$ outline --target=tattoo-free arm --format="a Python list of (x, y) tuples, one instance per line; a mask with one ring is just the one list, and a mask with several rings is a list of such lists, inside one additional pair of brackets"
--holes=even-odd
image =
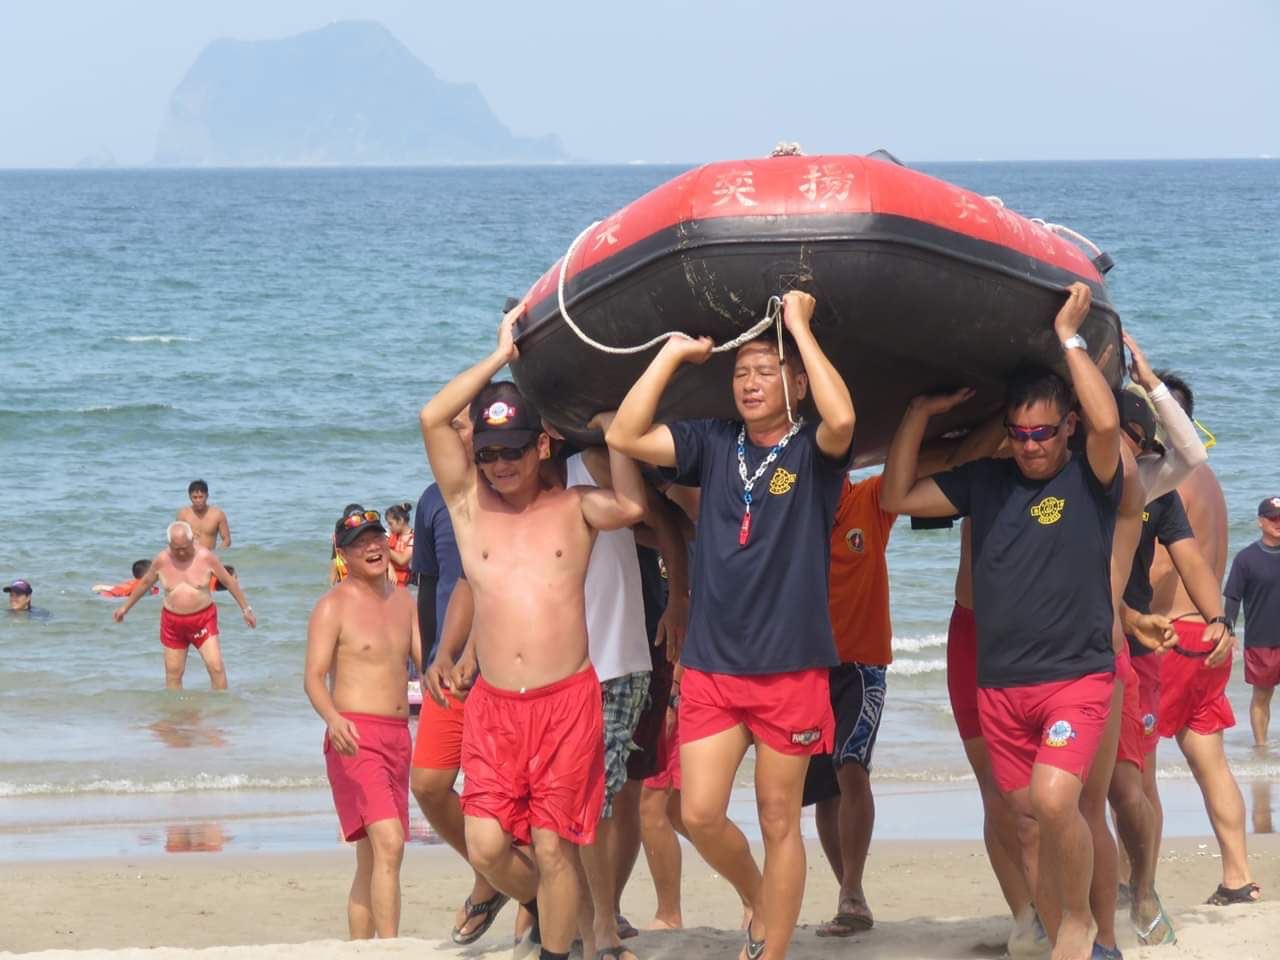
[(673, 436), (667, 426), (653, 424), (662, 394), (680, 366), (686, 362), (701, 364), (711, 355), (712, 342), (709, 338), (691, 339), (677, 336), (667, 340), (641, 376), (629, 390), (605, 433), (606, 442), (610, 448), (641, 461), (658, 466), (676, 467), (676, 451)]
[(891, 443), (884, 470), (880, 496), (883, 509), (891, 513), (923, 517), (945, 517), (954, 515), (958, 510), (933, 479), (919, 477), (919, 455), (928, 422), (932, 415), (950, 410), (972, 396), (972, 390), (962, 390), (952, 394), (941, 396), (918, 396), (911, 401)]

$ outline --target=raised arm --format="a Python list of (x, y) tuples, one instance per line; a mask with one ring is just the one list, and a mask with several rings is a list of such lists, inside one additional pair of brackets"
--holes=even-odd
[[(611, 530), (627, 528), (644, 521), (647, 510), (646, 487), (638, 465), (632, 458), (611, 447), (608, 454), (609, 474), (607, 483), (585, 491), (582, 495), (582, 514), (585, 521), (596, 530)], [(604, 413), (592, 418), (587, 426), (607, 430), (613, 417), (613, 413)]]
[(339, 753), (352, 757), (357, 751), (359, 735), (354, 723), (341, 716), (333, 700), (328, 681), (335, 660), (340, 630), (339, 616), (331, 596), (326, 596), (319, 601), (312, 613), (307, 630), (307, 646), (304, 665), (304, 690), (316, 712), (327, 725), (330, 742)]
[(1206, 660), (1206, 665), (1212, 667), (1222, 663), (1234, 647), (1234, 636), (1229, 625), (1224, 622), (1226, 618), (1218, 582), (1202, 553), (1195, 538), (1187, 538), (1168, 545), (1167, 549), (1171, 560), (1186, 589), (1187, 593), (1201, 615), (1209, 624), (1204, 635), (1205, 641), (1214, 644), (1214, 649)]
[(710, 338), (691, 339), (677, 335), (668, 339), (645, 371), (627, 393), (605, 435), (606, 442), (611, 450), (656, 466), (676, 467), (675, 443), (670, 430), (664, 425), (655, 425), (654, 420), (662, 394), (682, 363), (702, 364), (710, 357), (713, 344)]
[(252, 607), (248, 604), (247, 599), (239, 584), (238, 579), (230, 574), (217, 556), (210, 550), (210, 568), (217, 580), (223, 585), (236, 601), (240, 608), (245, 622), (251, 629), (256, 628), (256, 619)]
[(122, 622), (128, 612), (138, 600), (149, 592), (158, 579), (158, 564), (159, 554), (153, 560), (145, 573), (124, 602), (113, 611), (113, 618), (117, 623)]
[[(1119, 412), (1110, 385), (1084, 349), (1072, 346), (1065, 349), (1065, 361), (1086, 425), (1086, 454), (1091, 469), (1098, 481), (1105, 487), (1110, 487), (1120, 467), (1120, 435)], [(1085, 283), (1077, 282), (1069, 286), (1067, 300), (1054, 319), (1054, 331), (1064, 346), (1076, 336), (1090, 309), (1092, 297), (1090, 289)]]
[(929, 419), (934, 415), (949, 411), (972, 397), (975, 391), (966, 388), (947, 395), (921, 395), (912, 399), (891, 443), (884, 470), (881, 491), (881, 506), (888, 512), (923, 517), (946, 517), (958, 513), (957, 507), (949, 500), (935, 481), (928, 477), (919, 478), (920, 449)]
[(447, 503), (453, 508), (474, 481), (476, 468), (452, 423), (459, 414), (506, 364), (519, 355), (514, 340), (514, 325), (524, 312), (526, 305), (523, 301), (505, 315), (499, 327), (497, 347), (490, 355), (454, 378), (424, 406), (420, 414), (420, 424), (428, 459), (436, 481)]
[(801, 357), (820, 421), (816, 434), (816, 442), (826, 456), (840, 461), (847, 456), (853, 439), (856, 417), (854, 406), (848, 386), (825, 354), (812, 332), (811, 321), (816, 302), (812, 296), (804, 292), (792, 290), (783, 297), (783, 323), (795, 342)]
[(1124, 342), (1131, 354), (1130, 376), (1133, 381), (1143, 388), (1155, 409), (1158, 420), (1164, 431), (1166, 446), (1164, 455), (1157, 458), (1144, 458), (1139, 463), (1139, 470), (1147, 489), (1148, 501), (1155, 499), (1176, 488), (1200, 464), (1207, 462), (1208, 455), (1191, 420), (1150, 366), (1145, 355), (1133, 337), (1125, 333)]

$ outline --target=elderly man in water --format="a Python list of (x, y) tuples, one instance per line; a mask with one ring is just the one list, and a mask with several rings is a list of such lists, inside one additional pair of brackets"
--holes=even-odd
[(211, 596), (211, 583), (219, 583), (230, 592), (242, 610), (245, 622), (251, 628), (256, 628), (256, 619), (238, 582), (211, 550), (197, 543), (191, 526), (186, 521), (174, 521), (167, 529), (168, 546), (157, 554), (124, 603), (114, 611), (113, 618), (119, 624), (138, 600), (146, 594), (158, 580), (165, 590), (160, 622), (160, 638), (164, 655), (166, 689), (181, 689), (189, 650), (192, 645), (200, 653), (210, 677), (211, 687), (216, 690), (227, 689), (227, 680), (219, 643), (217, 608)]

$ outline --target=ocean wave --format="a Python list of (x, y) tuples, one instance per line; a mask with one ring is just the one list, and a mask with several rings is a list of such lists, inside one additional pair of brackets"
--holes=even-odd
[(132, 414), (137, 413), (158, 413), (173, 410), (173, 406), (163, 403), (131, 403), (115, 405), (110, 404), (78, 408), (73, 413), (85, 415), (115, 414), (126, 413)]
[(309, 789), (325, 785), (327, 781), (320, 777), (297, 778), (284, 777), (272, 778), (236, 774), (230, 775), (198, 774), (192, 777), (139, 782), (131, 779), (101, 779), (77, 783), (20, 783), (0, 782), (0, 797), (61, 796), (84, 794), (163, 794), (216, 791)]
[(915, 653), (927, 649), (945, 646), (947, 639), (946, 634), (931, 634), (920, 637), (892, 637), (892, 650), (896, 653)]
[(916, 676), (924, 674), (945, 672), (946, 666), (946, 659), (909, 660), (896, 660), (889, 666), (888, 671), (891, 675), (908, 676)]
[(198, 342), (198, 338), (174, 335), (133, 335), (129, 336), (113, 336), (109, 338), (115, 342), (138, 343), (149, 343), (153, 342), (166, 344), (177, 342)]

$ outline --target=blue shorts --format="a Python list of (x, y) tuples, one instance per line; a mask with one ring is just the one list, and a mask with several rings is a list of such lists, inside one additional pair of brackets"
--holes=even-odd
[(833, 753), (812, 757), (805, 782), (803, 804), (808, 805), (837, 796), (840, 792), (835, 772), (847, 763), (856, 763), (869, 772), (885, 701), (887, 667), (850, 663), (834, 667), (830, 672), (830, 694), (836, 729)]

